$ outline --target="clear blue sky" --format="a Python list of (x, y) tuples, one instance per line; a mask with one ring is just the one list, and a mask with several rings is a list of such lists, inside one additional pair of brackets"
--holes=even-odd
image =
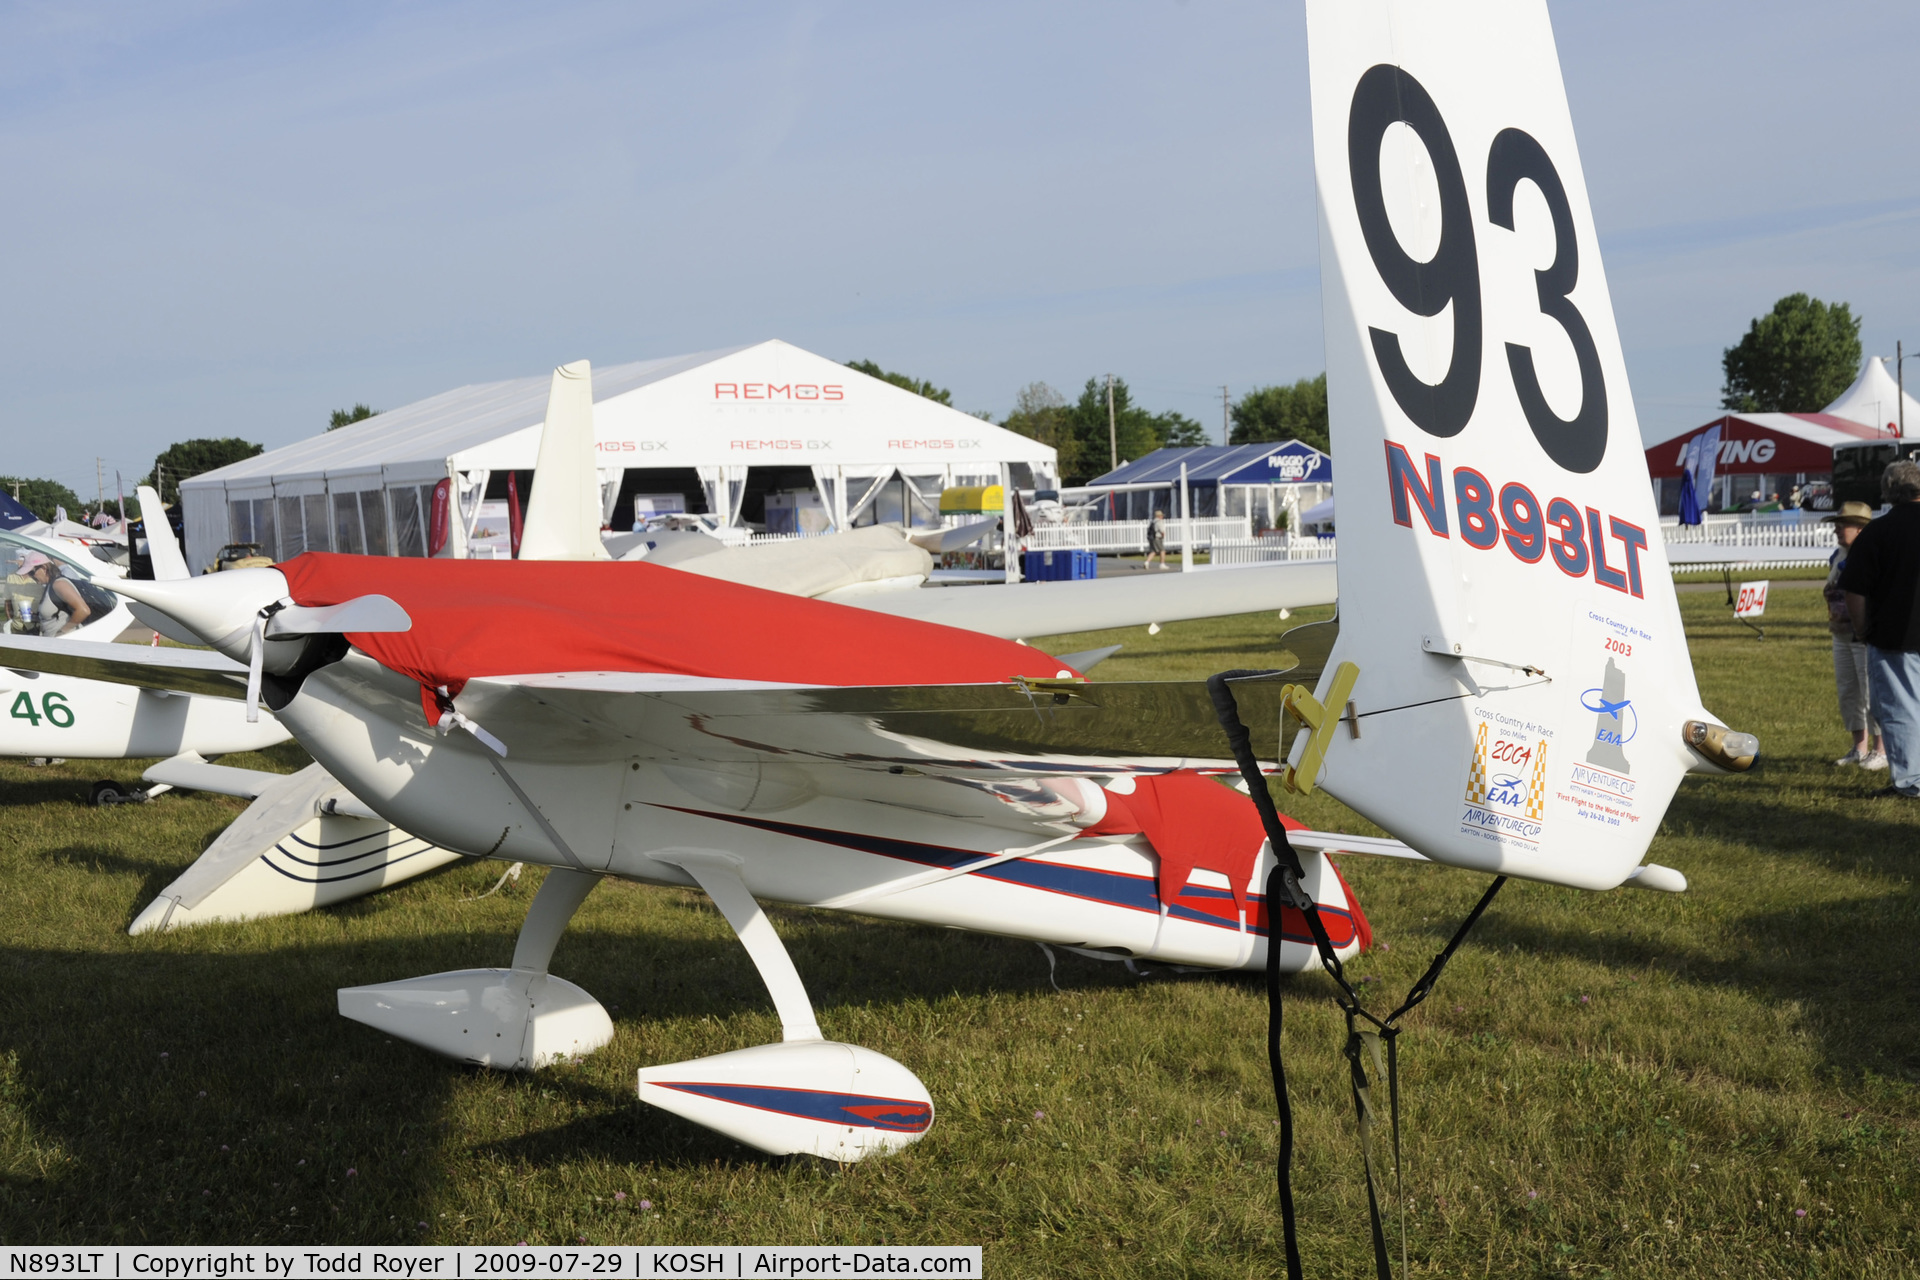
[[(1017, 4), (18, 4), (0, 13), (0, 473), (53, 476), (91, 497), (96, 454), (131, 477), (181, 437), (238, 435), (274, 446), (317, 432), (335, 407), (399, 405), (464, 383), (527, 375), (583, 355), (603, 364), (779, 337), (838, 359), (870, 358), (952, 388), (957, 406), (1004, 414), (1022, 384), (1043, 379), (1071, 396), (1088, 376), (1117, 372), (1149, 408), (1176, 408), (1218, 429), (1218, 390), (1296, 379), (1323, 367), (1302, 12), (1292, 3)], [(1854, 304), (1869, 352), (1920, 338), (1920, 4), (1630, 3), (1553, 6), (1566, 80), (1644, 433), (1658, 439), (1713, 415), (1723, 349), (1780, 295), (1797, 290)]]

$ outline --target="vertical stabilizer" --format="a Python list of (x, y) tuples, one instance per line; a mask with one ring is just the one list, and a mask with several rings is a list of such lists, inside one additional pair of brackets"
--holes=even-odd
[(526, 513), (519, 557), (536, 560), (585, 560), (609, 558), (600, 538), (602, 500), (597, 469), (590, 363), (584, 359), (555, 369), (537, 463), (536, 479)]
[(1442, 4), (1393, 0), (1308, 0), (1310, 56), (1332, 440), (1343, 469), (1339, 511), (1341, 631), (1320, 694), (1343, 662), (1359, 667), (1350, 719), (1328, 741), (1317, 783), (1435, 861), (1583, 887), (1614, 887), (1638, 865), (1682, 775), (1700, 761), (1682, 739), (1682, 723), (1703, 715), (1671, 581), (1546, 8), (1540, 0), (1473, 0)]
[(155, 580), (182, 580), (190, 576), (179, 544), (173, 533), (165, 508), (157, 492), (150, 486), (142, 485), (137, 487), (137, 496), (144, 526)]

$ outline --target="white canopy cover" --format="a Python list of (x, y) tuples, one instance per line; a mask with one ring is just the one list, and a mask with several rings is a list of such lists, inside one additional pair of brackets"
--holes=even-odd
[[(1822, 412), (1880, 429), (1900, 426), (1902, 394), (1896, 379), (1886, 370), (1883, 356), (1867, 357), (1855, 382)], [(1911, 394), (1904, 394), (1905, 430), (1909, 435), (1920, 435), (1920, 402)]]
[[(836, 524), (858, 514), (873, 480), (897, 473), (949, 483), (997, 483), (1008, 464), (1027, 464), (1043, 484), (1056, 477), (1055, 449), (776, 339), (746, 346), (593, 369), (595, 437), (609, 509), (623, 472), (631, 468), (697, 469), (713, 510), (736, 518), (748, 467), (808, 467)], [(488, 473), (535, 467), (551, 377), (546, 374), (458, 388), (182, 482), (189, 560), (197, 568), (229, 539), (273, 544), (281, 558), (303, 546), (419, 554), (427, 488), (457, 471), (462, 479), (462, 506), (471, 524)]]

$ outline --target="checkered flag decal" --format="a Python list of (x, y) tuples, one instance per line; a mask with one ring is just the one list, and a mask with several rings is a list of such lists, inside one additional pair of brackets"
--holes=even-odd
[(1465, 798), (1468, 803), (1480, 806), (1486, 805), (1488, 780), (1487, 771), (1487, 724), (1483, 722), (1477, 726), (1474, 756), (1467, 784)]
[(1530, 819), (1539, 820), (1542, 816), (1546, 778), (1546, 759), (1548, 744), (1544, 739), (1535, 744), (1534, 766), (1526, 795), (1525, 808), (1526, 816)]

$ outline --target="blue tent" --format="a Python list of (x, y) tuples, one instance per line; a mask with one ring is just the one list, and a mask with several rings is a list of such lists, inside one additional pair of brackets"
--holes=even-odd
[(13, 529), (38, 522), (38, 517), (14, 499), (10, 494), (0, 491), (0, 529)]
[(1146, 519), (1156, 510), (1177, 516), (1180, 468), (1184, 462), (1194, 517), (1250, 515), (1256, 528), (1278, 525), (1278, 515), (1288, 506), (1321, 501), (1331, 490), (1333, 476), (1331, 456), (1297, 440), (1231, 446), (1163, 448), (1126, 463), (1072, 492), (1071, 500), (1094, 503), (1089, 514), (1095, 519)]

